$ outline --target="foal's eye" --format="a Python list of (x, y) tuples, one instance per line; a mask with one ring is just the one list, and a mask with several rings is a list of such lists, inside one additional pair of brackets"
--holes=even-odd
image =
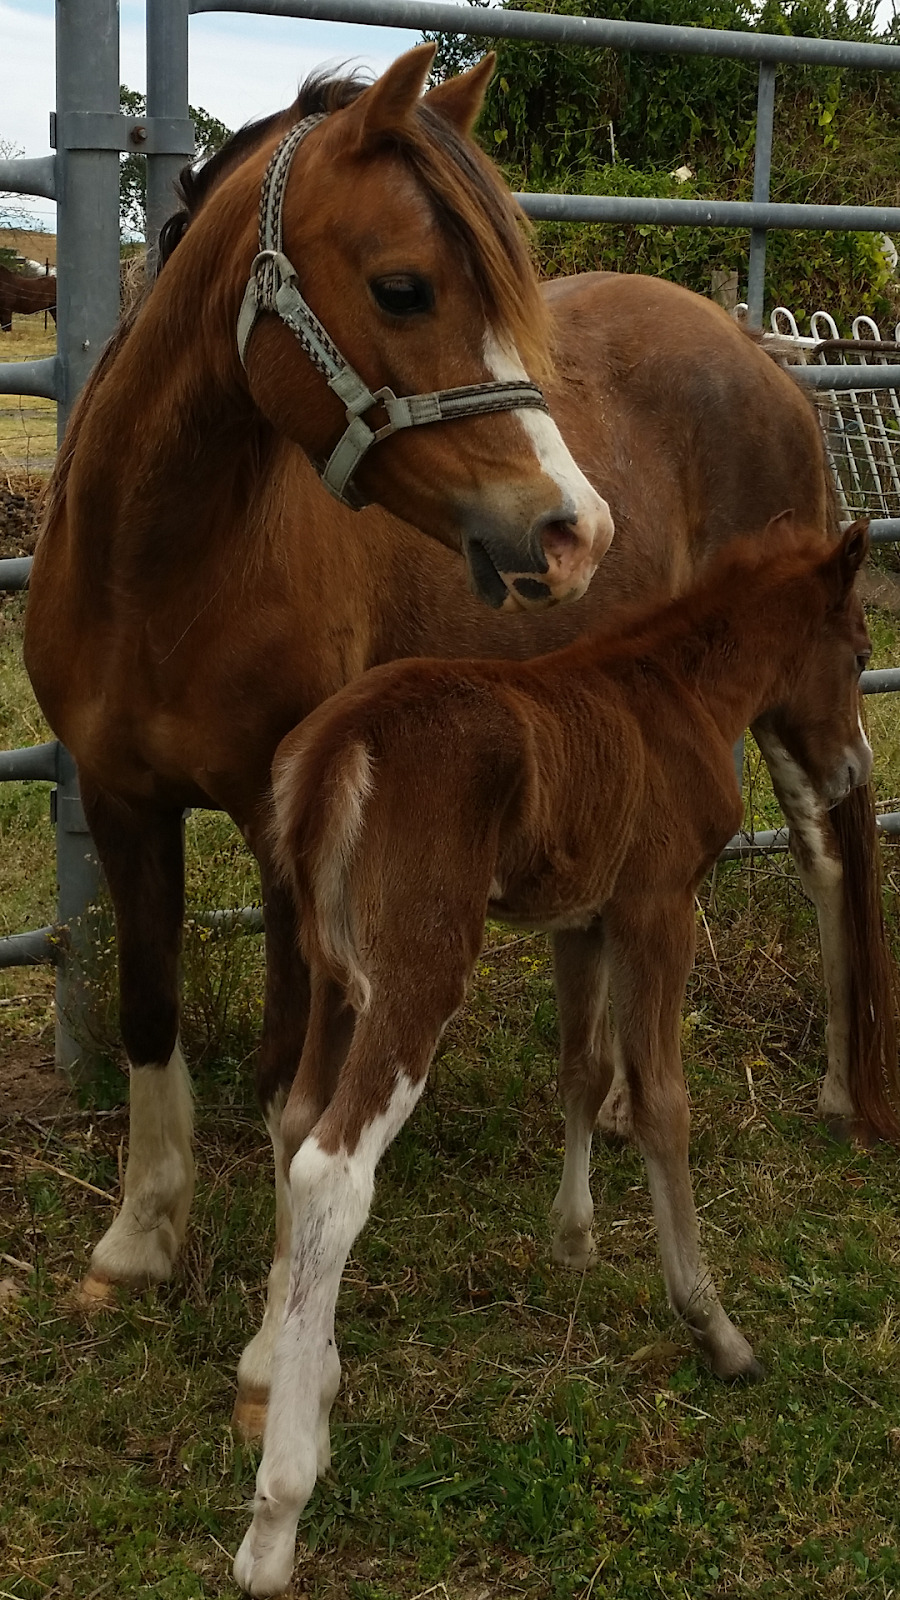
[(429, 311), (433, 308), (434, 298), (432, 286), (428, 281), (413, 275), (399, 274), (372, 280), (369, 287), (377, 304), (382, 310), (396, 316), (402, 316)]

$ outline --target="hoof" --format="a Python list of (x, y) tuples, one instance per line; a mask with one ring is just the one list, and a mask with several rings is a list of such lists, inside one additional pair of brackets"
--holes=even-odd
[(554, 1264), (570, 1270), (583, 1271), (592, 1267), (596, 1262), (597, 1254), (592, 1237), (588, 1235), (586, 1239), (578, 1239), (559, 1236), (554, 1240), (551, 1253)]
[(733, 1373), (721, 1374), (722, 1380), (733, 1385), (755, 1384), (764, 1381), (767, 1375), (765, 1367), (755, 1357), (750, 1366), (740, 1371)]
[(751, 1354), (749, 1360), (740, 1364), (729, 1363), (718, 1366), (710, 1360), (710, 1367), (715, 1377), (719, 1380), (730, 1385), (747, 1385), (762, 1382), (767, 1375), (764, 1366)]
[(261, 1390), (248, 1390), (243, 1392), (239, 1390), (234, 1405), (231, 1422), (232, 1429), (244, 1443), (253, 1444), (262, 1442), (265, 1430), (268, 1406), (268, 1394)]
[(75, 1305), (81, 1309), (93, 1312), (109, 1308), (116, 1303), (116, 1285), (109, 1279), (89, 1270), (74, 1295)]

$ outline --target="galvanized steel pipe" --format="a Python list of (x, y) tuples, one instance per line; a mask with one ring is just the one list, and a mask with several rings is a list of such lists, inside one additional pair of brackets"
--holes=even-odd
[(782, 36), (759, 33), (531, 12), (477, 6), (472, 8), (427, 0), (190, 0), (191, 13), (230, 12), (374, 25), (414, 30), (458, 32), (466, 35), (507, 38), (654, 54), (669, 53), (770, 62), (841, 66), (888, 72), (900, 70), (900, 46)]

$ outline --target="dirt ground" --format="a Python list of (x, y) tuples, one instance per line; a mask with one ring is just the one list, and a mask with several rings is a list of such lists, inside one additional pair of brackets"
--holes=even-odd
[(9, 471), (0, 475), (0, 559), (32, 554), (39, 524), (41, 500), (44, 486), (42, 480), (35, 475)]
[(0, 1130), (7, 1122), (23, 1117), (44, 1121), (75, 1104), (74, 1095), (69, 1085), (55, 1069), (51, 1039), (49, 1049), (46, 1041), (27, 1041), (17, 1040), (11, 1050), (0, 1047)]

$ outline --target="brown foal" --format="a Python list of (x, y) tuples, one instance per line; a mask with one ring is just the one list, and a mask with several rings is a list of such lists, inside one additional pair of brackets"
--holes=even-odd
[[(529, 663), (409, 661), (376, 668), (329, 700), (281, 743), (273, 765), (276, 853), (294, 891), (312, 980), (312, 1011), (304, 1051), (280, 1121), (293, 1225), (285, 1319), (275, 1350), (272, 1396), (251, 1526), (236, 1560), (236, 1579), (254, 1596), (278, 1595), (291, 1579), (297, 1519), (329, 1457), (328, 1418), (341, 1371), (334, 1338), (334, 1308), (345, 1259), (369, 1212), (376, 1162), (416, 1105), (441, 1031), (463, 1001), (480, 949), (486, 916), (565, 932), (588, 976), (602, 943), (616, 1025), (615, 1075), (606, 1097), (617, 1128), (635, 1139), (646, 1163), (669, 1300), (719, 1377), (758, 1376), (752, 1348), (726, 1315), (702, 1257), (688, 1165), (689, 1114), (680, 1056), (680, 1010), (694, 949), (696, 887), (742, 818), (731, 748), (745, 726), (764, 723), (786, 773), (828, 807), (868, 780), (872, 756), (858, 718), (857, 682), (871, 651), (854, 580), (867, 548), (865, 524), (854, 525), (834, 547), (817, 532), (794, 534), (783, 517), (763, 537), (729, 546), (688, 596), (620, 617), (614, 631)], [(556, 1199), (566, 1237), (589, 1234), (592, 1214), (587, 1164), (598, 1093), (589, 1056), (561, 1079), (567, 1117), (580, 1125), (579, 1150)], [(607, 1000), (605, 982), (585, 988), (580, 1009), (595, 1027)]]

